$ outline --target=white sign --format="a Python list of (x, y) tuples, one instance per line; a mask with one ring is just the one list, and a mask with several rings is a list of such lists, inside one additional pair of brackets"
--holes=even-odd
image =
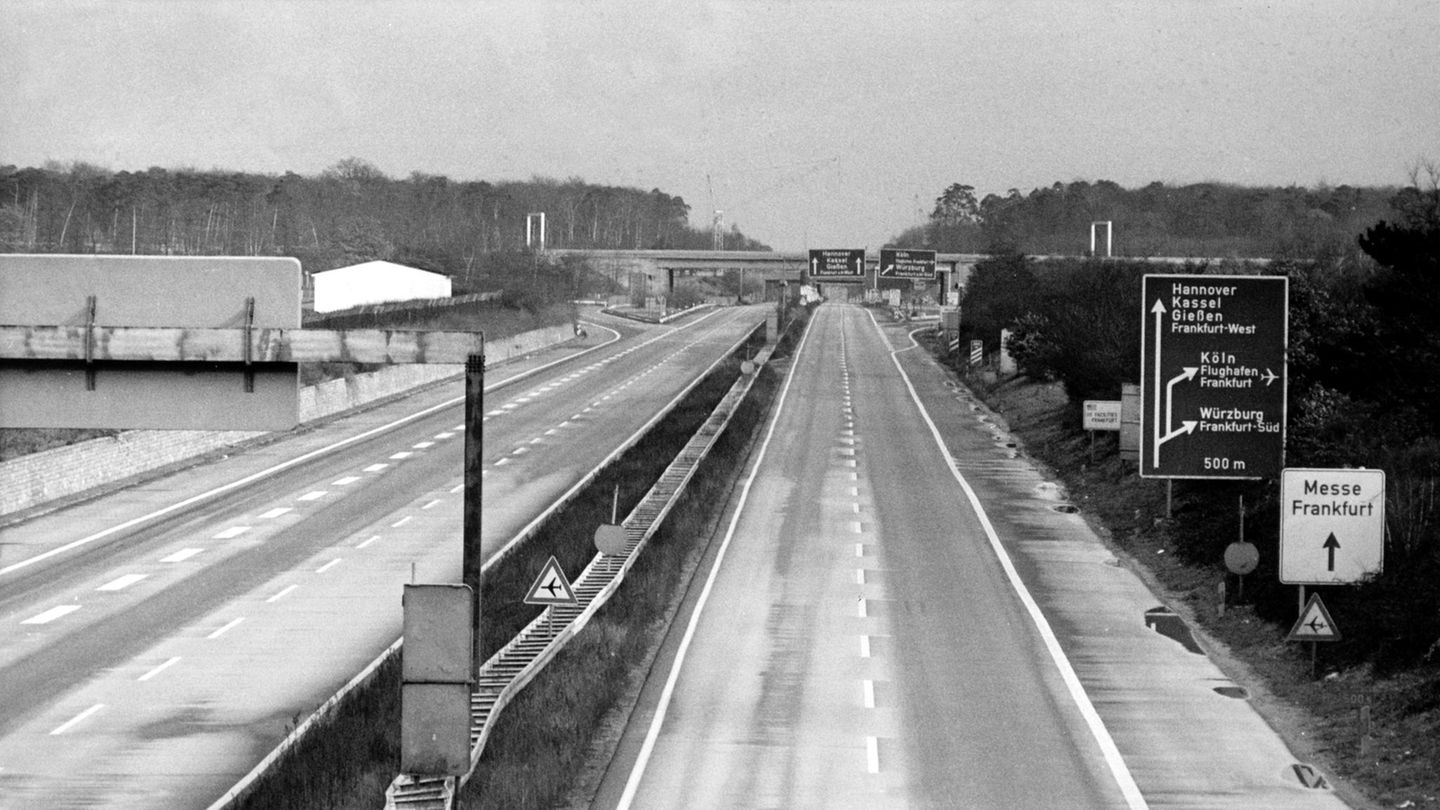
[(1281, 474), (1280, 579), (1282, 583), (1300, 585), (1324, 585), (1356, 582), (1383, 571), (1385, 513), (1385, 479), (1383, 470), (1285, 468)]
[(1110, 401), (1084, 400), (1083, 405), (1082, 427), (1086, 430), (1119, 431), (1121, 427), (1121, 401)]

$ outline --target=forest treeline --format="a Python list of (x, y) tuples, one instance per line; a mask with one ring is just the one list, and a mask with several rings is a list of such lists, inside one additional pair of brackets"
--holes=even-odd
[[(364, 159), (346, 158), (315, 176), (156, 168), (114, 172), (87, 163), (26, 168), (0, 165), (0, 251), (164, 255), (295, 256), (311, 272), (379, 258), (453, 276), (459, 283), (487, 273), (486, 257), (525, 251), (527, 213), (547, 213), (548, 246), (560, 248), (711, 248), (713, 234), (689, 225), (690, 206), (681, 198), (661, 191), (591, 184), (579, 178), (556, 180), (538, 177), (525, 181), (462, 181), (416, 172), (405, 178), (392, 178)], [(733, 226), (724, 238), (728, 249), (766, 249)]]
[[(1327, 590), (1325, 598), (1336, 615), (1345, 615), (1346, 635), (1335, 647), (1335, 663), (1371, 663), (1382, 671), (1420, 666), (1440, 669), (1440, 406), (1440, 199), (1440, 170), (1433, 169), (1415, 185), (1393, 191), (1352, 242), (1363, 261), (1350, 261), (1348, 251), (1323, 249), (1311, 257), (1291, 256), (1264, 263), (1201, 261), (1162, 272), (1284, 275), (1289, 278), (1287, 422), (1285, 464), (1289, 467), (1367, 467), (1387, 473), (1385, 571), (1361, 587)], [(1038, 259), (1007, 251), (979, 261), (969, 279), (962, 302), (961, 330), (995, 348), (1001, 328), (1013, 330), (1009, 346), (1023, 374), (1063, 382), (1070, 396), (1074, 429), (1080, 430), (1080, 402), (1086, 398), (1119, 400), (1122, 382), (1139, 382), (1142, 326), (1141, 276), (1158, 271), (1154, 264), (1139, 261), (1090, 259)], [(1183, 482), (1182, 500), (1191, 513), (1176, 523), (1177, 552), (1198, 564), (1215, 564), (1230, 538), (1236, 490), (1244, 493), (1258, 544), (1275, 544), (1279, 520), (1278, 488), (1273, 480), (1230, 485)], [(1281, 624), (1294, 620), (1294, 590), (1277, 583), (1274, 553), (1267, 553), (1247, 592), (1262, 614)]]
[[(1027, 195), (1012, 187), (1005, 195), (990, 194), (978, 199), (973, 186), (954, 182), (938, 196), (926, 222), (905, 231), (892, 240), (893, 245), (962, 253), (1017, 252), (1033, 255), (1080, 255), (1090, 250), (1091, 223), (1112, 222), (1112, 254), (1118, 256), (1311, 258), (1321, 254), (1356, 255), (1356, 237), (1378, 220), (1392, 216), (1390, 201), (1398, 189), (1348, 186), (1286, 187), (1250, 187), (1211, 182), (1177, 185), (1154, 182), (1140, 188), (1125, 189), (1112, 181), (1077, 181), (1033, 189)], [(1096, 253), (1104, 256), (1104, 230), (1097, 235)]]

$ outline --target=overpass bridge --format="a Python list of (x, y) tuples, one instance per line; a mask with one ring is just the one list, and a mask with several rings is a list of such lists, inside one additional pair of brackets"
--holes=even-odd
[[(808, 251), (793, 252), (641, 249), (629, 250), (547, 249), (546, 253), (557, 256), (572, 255), (585, 257), (596, 272), (612, 276), (627, 287), (634, 274), (642, 274), (655, 293), (667, 295), (673, 291), (677, 275), (719, 275), (728, 271), (738, 271), (750, 278), (761, 278), (768, 282), (800, 283), (809, 260)], [(944, 275), (947, 289), (955, 284), (963, 284), (971, 269), (986, 254), (936, 253), (936, 272)], [(879, 256), (878, 251), (867, 251), (864, 287), (875, 287)]]
[[(645, 249), (615, 250), (561, 248), (545, 250), (549, 255), (573, 255), (585, 257), (596, 271), (614, 277), (618, 283), (628, 288), (638, 273), (653, 294), (668, 295), (674, 291), (676, 275), (718, 275), (735, 269), (751, 278), (761, 277), (768, 282), (800, 283), (809, 260), (808, 251), (776, 252), (764, 251), (689, 250)], [(936, 253), (936, 267), (947, 290), (965, 284), (973, 267), (989, 254), (975, 253)], [(1214, 264), (1231, 261), (1265, 265), (1269, 259), (1249, 258), (1160, 257), (1108, 257), (1118, 259), (1176, 266), (1194, 263)], [(859, 287), (876, 288), (879, 253), (878, 249), (866, 253), (866, 273)], [(1031, 255), (1038, 260), (1073, 258), (1077, 256)]]

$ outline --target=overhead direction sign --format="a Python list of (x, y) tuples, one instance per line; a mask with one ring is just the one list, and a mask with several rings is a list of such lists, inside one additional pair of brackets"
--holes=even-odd
[(1385, 520), (1385, 476), (1383, 470), (1286, 468), (1281, 475), (1281, 511), (1279, 577), (1282, 583), (1300, 585), (1325, 585), (1357, 582), (1383, 571)]
[[(288, 429), (298, 422), (298, 366), (292, 362), (252, 362), (247, 372), (206, 362), (188, 362), (182, 368), (162, 362), (127, 361), (124, 368), (98, 355), (110, 343), (106, 329), (182, 326), (233, 330), (298, 329), (301, 321), (301, 265), (294, 258), (114, 256), (110, 255), (0, 255), (0, 327), (26, 325), (51, 326), (84, 338), (75, 363), (65, 368), (47, 359), (0, 359), (0, 424), (19, 427), (86, 427), (263, 430)], [(247, 374), (249, 392), (241, 399), (242, 373)]]
[(269, 257), (186, 257), (0, 254), (0, 427), (243, 430), (284, 430), (295, 426), (299, 413), (299, 362), (464, 363), (485, 351), (483, 333), (398, 330), (308, 330), (300, 328), (301, 268), (296, 259)]
[(1283, 466), (1286, 412), (1286, 348), (1288, 324), (1288, 279), (1282, 276), (1145, 275), (1142, 282), (1143, 325), (1141, 387), (1140, 473), (1141, 477), (1253, 479), (1278, 476)]
[(578, 602), (568, 580), (555, 557), (551, 556), (527, 594), (523, 600), (525, 604), (546, 605), (574, 605)]
[(887, 249), (880, 249), (878, 276), (881, 278), (914, 279), (933, 281), (936, 277), (936, 252), (931, 250)]
[(1309, 641), (1316, 642), (1341, 640), (1341, 634), (1317, 592), (1310, 597), (1296, 622), (1287, 636), (1286, 641)]
[(809, 274), (812, 279), (834, 282), (863, 282), (865, 271), (865, 249), (810, 249), (809, 254)]

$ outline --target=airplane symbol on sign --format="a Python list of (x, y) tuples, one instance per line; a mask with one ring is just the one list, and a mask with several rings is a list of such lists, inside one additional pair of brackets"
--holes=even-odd
[(576, 605), (578, 601), (568, 579), (553, 555), (548, 561), (531, 587), (523, 601), (527, 604), (548, 605)]

